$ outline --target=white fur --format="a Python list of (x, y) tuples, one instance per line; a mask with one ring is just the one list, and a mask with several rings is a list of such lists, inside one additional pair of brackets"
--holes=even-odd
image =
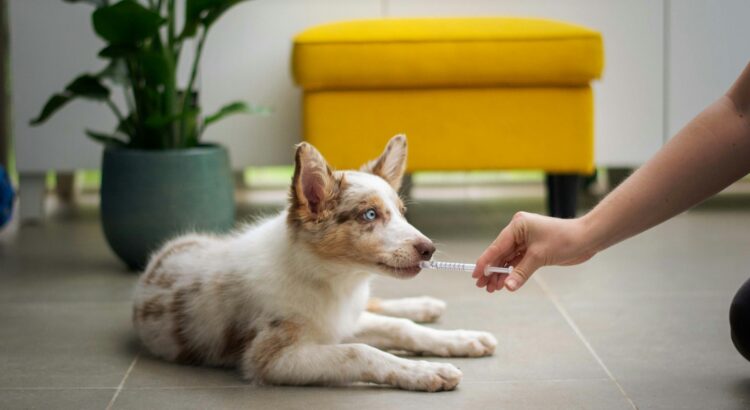
[[(239, 367), (244, 377), (257, 382), (285, 384), (332, 384), (362, 382), (388, 384), (404, 389), (433, 391), (454, 389), (462, 373), (452, 365), (404, 359), (377, 349), (393, 349), (440, 356), (480, 356), (492, 354), (497, 341), (490, 333), (481, 332), (436, 330), (418, 325), (407, 319), (382, 316), (365, 311), (370, 292), (369, 282), (373, 274), (391, 274), (373, 264), (320, 257), (309, 245), (296, 238), (284, 212), (224, 237), (189, 235), (171, 241), (155, 254), (138, 283), (135, 294), (134, 324), (142, 342), (152, 353), (168, 360), (177, 360), (187, 350), (197, 354), (203, 364)], [(379, 177), (361, 172), (347, 172), (348, 195), (378, 195), (392, 215), (388, 224), (375, 231), (383, 241), (376, 258), (392, 266), (412, 266), (419, 261), (412, 248), (413, 240), (426, 238), (403, 218), (399, 209), (398, 197), (389, 184)], [(432, 321), (442, 314), (446, 304), (433, 298), (381, 302), (370, 310), (422, 321)], [(228, 328), (253, 329), (253, 339), (245, 342), (239, 355), (226, 356)]]

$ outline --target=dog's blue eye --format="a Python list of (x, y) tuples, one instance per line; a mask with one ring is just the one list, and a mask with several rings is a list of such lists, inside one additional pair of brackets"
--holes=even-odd
[(373, 221), (375, 220), (377, 216), (377, 212), (373, 209), (369, 209), (365, 211), (363, 215), (363, 219), (367, 221)]

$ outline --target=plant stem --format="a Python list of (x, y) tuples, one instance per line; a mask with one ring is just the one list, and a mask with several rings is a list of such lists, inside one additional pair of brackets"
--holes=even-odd
[(108, 98), (105, 102), (110, 108), (116, 117), (117, 117), (118, 121), (123, 122), (125, 119), (117, 106), (111, 99), (112, 98)]
[(140, 93), (138, 89), (138, 83), (135, 68), (130, 60), (131, 59), (125, 59), (126, 64), (130, 81), (131, 88), (135, 105), (135, 110), (132, 112), (133, 116), (134, 132), (131, 138), (131, 145), (142, 148), (143, 142), (138, 140), (141, 134), (142, 134), (140, 129), (143, 121), (145, 121), (143, 114), (143, 100), (140, 96)]
[(170, 52), (174, 53), (175, 39), (175, 27), (176, 7), (175, 0), (167, 0), (167, 15), (168, 25), (167, 29), (168, 41), (168, 45), (170, 49)]
[[(166, 118), (170, 118), (174, 117), (177, 104), (177, 86), (176, 82), (177, 68), (179, 58), (177, 53), (175, 44), (176, 40), (175, 32), (176, 6), (175, 0), (167, 0), (167, 19), (168, 23), (167, 32), (167, 47), (164, 48), (163, 52), (168, 63), (170, 73), (165, 84), (165, 105), (164, 109)], [(169, 123), (170, 134), (167, 140), (171, 142), (172, 148), (178, 148), (180, 144), (180, 138), (182, 137), (178, 131), (177, 125), (173, 121)], [(165, 146), (170, 145), (167, 142)], [(159, 0), (160, 4), (163, 0)]]
[(120, 124), (124, 124), (128, 127), (130, 132), (131, 140), (132, 142), (132, 135), (134, 135), (136, 131), (131, 123), (127, 122), (126, 119), (115, 103), (109, 97), (106, 101), (106, 103), (110, 108), (114, 114), (117, 118)]
[(199, 65), (205, 41), (207, 37), (207, 31), (205, 28), (201, 34), (197, 47), (193, 62), (190, 76), (188, 84), (183, 96), (182, 105), (182, 117), (180, 123), (180, 135), (184, 137), (184, 131), (185, 133), (188, 118), (186, 114), (191, 99), (193, 87), (197, 76), (198, 65)]

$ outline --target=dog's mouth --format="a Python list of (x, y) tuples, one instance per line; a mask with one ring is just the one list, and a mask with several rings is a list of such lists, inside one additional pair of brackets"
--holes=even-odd
[(378, 262), (377, 265), (381, 268), (389, 272), (394, 274), (396, 276), (404, 278), (408, 278), (416, 276), (421, 270), (419, 264), (408, 266), (393, 266), (382, 262)]

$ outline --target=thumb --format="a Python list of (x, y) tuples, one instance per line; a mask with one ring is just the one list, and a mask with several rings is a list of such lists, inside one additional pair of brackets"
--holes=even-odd
[(513, 267), (511, 272), (505, 281), (506, 288), (511, 291), (515, 291), (525, 284), (525, 283), (536, 270), (542, 266), (542, 263), (535, 257), (527, 253), (517, 266)]

